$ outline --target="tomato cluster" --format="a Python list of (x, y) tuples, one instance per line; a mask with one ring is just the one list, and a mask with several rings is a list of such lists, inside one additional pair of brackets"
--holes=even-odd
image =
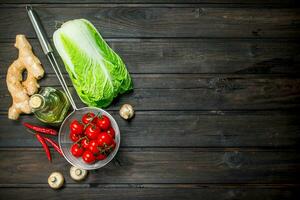
[(86, 163), (91, 164), (99, 160), (104, 160), (114, 149), (116, 145), (115, 138), (115, 130), (111, 127), (111, 123), (108, 117), (104, 115), (98, 116), (91, 112), (90, 112), (83, 115), (81, 121), (73, 120), (70, 125), (70, 133), (69, 138), (74, 142), (70, 150), (73, 156), (77, 157), (81, 157)]

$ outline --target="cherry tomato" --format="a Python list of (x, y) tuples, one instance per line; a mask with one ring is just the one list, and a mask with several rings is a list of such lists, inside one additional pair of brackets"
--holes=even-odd
[(87, 149), (90, 141), (86, 138), (85, 138), (81, 140), (81, 146), (85, 149)]
[(87, 150), (83, 153), (82, 158), (86, 163), (91, 164), (91, 163), (95, 162), (96, 158), (93, 154), (93, 153), (88, 150)]
[(76, 156), (74, 157), (79, 157), (83, 154), (84, 150), (79, 144), (76, 143), (71, 146), (71, 151), (72, 155)]
[(107, 152), (109, 152), (109, 153), (113, 151), (115, 149), (116, 145), (115, 141), (113, 140), (112, 144), (107, 148)]
[(113, 142), (111, 146), (110, 147), (110, 151), (113, 151), (114, 150), (116, 146), (116, 143), (113, 139)]
[(71, 131), (69, 137), (73, 142), (77, 142), (75, 141), (79, 140), (80, 137), (81, 136), (72, 132)]
[(84, 116), (83, 114), (82, 121), (84, 124), (93, 123), (91, 122), (96, 121), (92, 119), (95, 117), (95, 114), (91, 112), (86, 113)]
[(91, 150), (89, 151), (93, 153), (94, 154), (100, 153), (99, 152), (99, 150), (97, 141), (94, 140), (90, 141), (90, 142), (88, 146), (88, 150)]
[(84, 125), (80, 122), (77, 120), (73, 120), (70, 125), (70, 130), (72, 133), (79, 134), (79, 135), (83, 133), (84, 129)]
[(101, 129), (100, 131), (100, 128), (92, 124), (88, 125), (85, 131), (86, 136), (90, 139), (92, 140), (97, 138), (100, 133)]
[(103, 115), (97, 119), (97, 125), (102, 129), (100, 130), (106, 131), (110, 126), (111, 125), (110, 121), (108, 117), (104, 115)]
[(105, 146), (111, 146), (109, 145), (113, 144), (113, 140), (111, 136), (105, 132), (101, 132), (98, 137), (97, 139), (98, 145), (102, 147)]
[(100, 154), (96, 156), (96, 160), (102, 160), (106, 159), (107, 156), (105, 154), (101, 154), (100, 152)]
[(115, 138), (115, 132), (113, 128), (111, 126), (106, 132), (113, 138)]

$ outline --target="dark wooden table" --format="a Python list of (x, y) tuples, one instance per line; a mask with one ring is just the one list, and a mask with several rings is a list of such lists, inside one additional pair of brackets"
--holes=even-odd
[[(300, 116), (298, 112), (300, 105), (300, 11), (298, 2), (291, 0), (246, 0), (111, 0), (64, 0), (53, 0), (46, 2), (39, 0), (1, 0), (0, 9), (0, 70), (1, 74), (0, 101), (0, 199), (84, 199), (158, 199), (225, 199), (295, 199), (299, 194), (300, 156), (299, 152), (300, 136)], [(69, 176), (70, 165), (62, 158), (55, 154), (53, 162), (49, 163), (39, 143), (21, 126), (21, 122), (40, 123), (31, 115), (24, 115), (17, 121), (7, 120), (7, 110), (12, 101), (5, 83), (6, 72), (9, 65), (16, 57), (18, 52), (13, 46), (16, 34), (24, 34), (29, 38), (35, 52), (43, 63), (46, 73), (45, 78), (40, 81), (42, 87), (46, 86), (61, 87), (42, 51), (24, 8), (27, 3), (31, 3), (39, 15), (50, 37), (61, 22), (76, 18), (86, 18), (96, 26), (110, 45), (125, 61), (134, 81), (134, 92), (120, 97), (108, 108), (120, 125), (122, 137), (121, 147), (117, 157), (119, 162), (114, 161), (103, 168), (92, 172), (84, 182), (76, 183)], [(64, 188), (58, 191), (51, 190), (47, 184), (47, 178), (52, 171), (60, 171), (64, 174), (66, 181)], [(135, 106), (137, 116), (130, 122), (123, 121), (118, 114), (119, 106), (126, 102)], [(72, 91), (78, 105), (82, 105), (72, 87)]]

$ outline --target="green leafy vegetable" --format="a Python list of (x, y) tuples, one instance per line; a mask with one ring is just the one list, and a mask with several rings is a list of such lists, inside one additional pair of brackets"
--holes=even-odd
[(127, 70), (125, 65), (121, 59), (107, 44), (93, 25), (88, 21), (84, 19), (75, 19), (77, 20), (72, 20), (65, 23), (54, 33), (53, 38), (55, 46), (64, 63), (74, 86), (79, 96), (83, 102), (90, 106), (103, 107), (107, 107), (119, 93), (121, 94), (129, 90), (133, 89), (131, 78)]

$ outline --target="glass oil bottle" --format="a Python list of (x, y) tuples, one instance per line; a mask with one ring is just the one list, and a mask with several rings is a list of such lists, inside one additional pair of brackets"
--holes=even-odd
[(66, 116), (70, 107), (70, 104), (65, 93), (57, 89), (50, 87), (46, 87), (42, 89), (41, 89), (39, 93), (31, 96), (29, 101), (29, 105), (30, 105), (35, 116), (41, 121), (48, 124), (53, 125), (60, 125)]

